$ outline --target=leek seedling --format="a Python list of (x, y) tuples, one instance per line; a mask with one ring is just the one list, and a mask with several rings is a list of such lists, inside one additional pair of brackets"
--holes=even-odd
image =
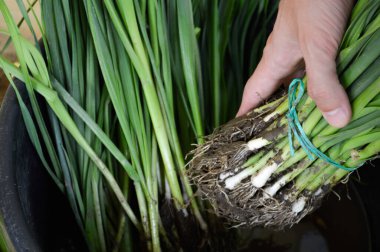
[[(209, 4), (203, 1), (141, 0), (69, 0), (63, 1), (41, 0), (41, 18), (37, 18), (44, 50), (22, 38), (4, 0), (0, 0), (0, 10), (5, 19), (10, 37), (9, 44), (14, 43), (20, 65), (20, 69), (0, 56), (0, 66), (10, 80), (17, 78), (25, 82), (32, 105), (31, 112), (27, 109), (23, 100), (18, 96), (27, 130), (43, 164), (62, 192), (66, 194), (77, 221), (91, 251), (131, 251), (137, 247), (155, 251), (166, 248), (174, 250), (189, 249), (197, 250), (204, 240), (204, 236), (218, 244), (227, 242), (214, 239), (213, 232), (220, 233), (218, 222), (213, 216), (204, 217), (209, 211), (207, 204), (200, 204), (186, 175), (184, 155), (191, 147), (192, 143), (204, 143), (204, 134), (234, 114), (240, 97), (245, 78), (258, 60), (260, 53), (254, 56), (251, 64), (243, 64), (248, 59), (244, 55), (244, 48), (251, 48), (253, 52), (261, 52), (268, 33), (267, 26), (276, 10), (276, 4), (270, 5), (268, 1), (232, 1), (220, 0)], [(33, 11), (34, 1), (25, 6), (23, 1), (17, 0), (18, 4), (24, 16), (25, 22), (29, 23), (28, 11), (36, 17)], [(43, 118), (37, 99), (40, 95), (46, 102), (48, 114)], [(245, 68), (229, 68), (234, 61)], [(199, 234), (196, 241), (192, 231), (190, 237), (188, 229)], [(208, 13), (212, 13), (210, 21)]]
[[(299, 222), (304, 216), (317, 208), (325, 195), (340, 181), (351, 173), (347, 170), (341, 169), (321, 159), (310, 159), (307, 153), (295, 139), (294, 146), (295, 152), (293, 156), (289, 145), (287, 116), (288, 100), (286, 95), (273, 102), (255, 109), (247, 114), (228, 123), (208, 137), (206, 142), (193, 151), (194, 158), (190, 162), (189, 176), (206, 198), (210, 200), (218, 213), (234, 223), (250, 225), (269, 226), (281, 229)], [(368, 160), (375, 157), (380, 150), (378, 145), (379, 137), (378, 131), (380, 126), (378, 101), (380, 92), (379, 51), (380, 35), (380, 1), (358, 1), (340, 47), (337, 59), (338, 72), (342, 84), (348, 92), (353, 111), (352, 121), (344, 128), (338, 129), (328, 125), (321, 113), (309, 97), (305, 94), (297, 106), (300, 121), (304, 131), (315, 147), (337, 162), (347, 167), (357, 167), (362, 165)], [(304, 80), (307, 84), (307, 76)]]

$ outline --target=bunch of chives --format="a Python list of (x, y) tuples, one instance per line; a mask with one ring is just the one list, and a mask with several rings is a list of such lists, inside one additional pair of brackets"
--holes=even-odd
[[(252, 62), (241, 72), (228, 71), (223, 74), (221, 70), (236, 60), (242, 65), (246, 61), (244, 49), (253, 47), (252, 52), (261, 52), (267, 33), (267, 25), (277, 7), (266, 1), (253, 3), (249, 1), (216, 1), (212, 6), (201, 1), (183, 0), (179, 1), (95, 0), (41, 1), (42, 19), (37, 18), (33, 10), (34, 1), (25, 6), (21, 0), (17, 2), (26, 23), (30, 24), (29, 12), (39, 21), (44, 52), (36, 39), (34, 46), (23, 38), (4, 1), (0, 0), (0, 9), (8, 28), (9, 42), (15, 46), (20, 67), (16, 67), (4, 58), (0, 56), (0, 66), (10, 81), (18, 97), (26, 128), (43, 164), (61, 191), (66, 194), (77, 221), (91, 251), (130, 251), (140, 246), (140, 242), (134, 242), (136, 237), (148, 250), (158, 251), (162, 248), (180, 249), (181, 239), (189, 223), (211, 237), (214, 228), (207, 224), (202, 215), (208, 212), (207, 206), (199, 205), (186, 176), (183, 152), (189, 150), (192, 142), (203, 143), (203, 135), (235, 112), (226, 105), (232, 102), (237, 106), (244, 83), (241, 78), (253, 68), (259, 56), (252, 57)], [(11, 78), (17, 78), (24, 81), (31, 103), (31, 112), (26, 106)], [(41, 95), (48, 106), (48, 117), (46, 122), (37, 99)], [(207, 15), (210, 9), (213, 13), (212, 33), (208, 33), (209, 19)], [(209, 108), (205, 101), (212, 101), (213, 118), (208, 118)], [(185, 237), (192, 246), (199, 246), (189, 237)], [(244, 38), (237, 38), (240, 28), (244, 31)], [(209, 67), (208, 58), (212, 63), (212, 73), (204, 69)], [(234, 88), (235, 81), (240, 78), (239, 89)], [(164, 210), (174, 211), (174, 216), (168, 215)], [(218, 80), (223, 80), (223, 84), (219, 87)], [(209, 223), (215, 223), (208, 215)], [(229, 97), (229, 92), (234, 92), (234, 96)], [(256, 38), (253, 34), (262, 34)]]
[[(194, 157), (190, 164), (189, 175), (202, 192), (212, 203), (218, 213), (234, 223), (282, 228), (298, 223), (304, 216), (317, 208), (325, 195), (337, 184), (350, 174), (350, 171), (339, 168), (320, 158), (310, 158), (295, 138), (294, 143), (295, 152), (292, 156), (288, 135), (288, 97), (281, 97), (250, 112), (246, 115), (227, 123), (208, 137), (206, 142), (194, 151)], [(376, 157), (380, 149), (379, 121), (380, 75), (379, 68), (380, 50), (378, 46), (380, 42), (380, 1), (358, 1), (352, 13), (350, 22), (341, 44), (337, 61), (337, 70), (341, 81), (348, 94), (353, 110), (353, 117), (349, 125), (341, 129), (329, 126), (312, 100), (305, 94), (297, 106), (299, 118), (305, 133), (316, 148), (345, 167), (357, 167), (363, 165), (366, 161)], [(307, 82), (306, 76), (303, 82)]]

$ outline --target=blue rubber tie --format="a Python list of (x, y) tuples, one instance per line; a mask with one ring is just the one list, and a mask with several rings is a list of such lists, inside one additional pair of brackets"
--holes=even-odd
[(333, 165), (341, 169), (348, 171), (354, 171), (359, 167), (352, 168), (348, 168), (333, 160), (318, 149), (314, 146), (307, 136), (302, 127), (298, 117), (297, 108), (296, 110), (297, 105), (300, 101), (305, 91), (305, 85), (301, 79), (297, 78), (292, 81), (289, 87), (288, 102), (289, 110), (287, 114), (288, 124), (288, 136), (290, 148), (290, 152), (293, 157), (295, 152), (293, 142), (293, 135), (297, 139), (301, 146), (307, 154), (310, 160), (315, 160), (315, 156), (319, 157), (328, 163)]

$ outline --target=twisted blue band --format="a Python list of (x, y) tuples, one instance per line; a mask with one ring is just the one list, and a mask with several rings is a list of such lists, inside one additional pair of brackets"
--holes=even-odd
[[(292, 81), (289, 87), (288, 96), (289, 105), (289, 110), (287, 114), (288, 124), (288, 136), (290, 148), (290, 152), (293, 157), (295, 152), (293, 144), (293, 136), (295, 136), (301, 146), (307, 154), (310, 160), (314, 160), (316, 156), (322, 159), (328, 163), (333, 165), (341, 169), (348, 171), (354, 171), (359, 167), (351, 168), (346, 167), (335, 161), (326, 155), (314, 146), (307, 136), (303, 129), (299, 120), (298, 115), (296, 108), (301, 99), (303, 95), (305, 90), (305, 86), (302, 80), (297, 78)], [(296, 93), (298, 89), (298, 94)]]

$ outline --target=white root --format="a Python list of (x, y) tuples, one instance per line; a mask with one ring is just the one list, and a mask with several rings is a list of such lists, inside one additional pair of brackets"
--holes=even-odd
[(273, 197), (278, 191), (279, 190), (287, 183), (287, 180), (288, 176), (286, 175), (284, 175), (272, 185), (268, 187), (264, 190), (265, 194), (263, 194), (269, 196)]
[(276, 163), (274, 162), (260, 170), (258, 174), (252, 178), (251, 182), (253, 186), (257, 187), (255, 188), (260, 188), (264, 186), (270, 177), (273, 173), (278, 167), (279, 165)]
[(270, 120), (278, 114), (275, 110), (274, 112), (271, 113), (265, 117), (264, 117), (263, 121), (266, 122), (270, 121)]
[(301, 198), (297, 200), (297, 201), (293, 203), (292, 208), (292, 212), (296, 214), (302, 211), (304, 208), (306, 204), (306, 201), (304, 197), (301, 197)]
[(314, 194), (315, 196), (319, 196), (323, 191), (322, 188), (319, 188)]
[(219, 179), (222, 181), (226, 178), (234, 174), (233, 172), (224, 172), (223, 174), (222, 172), (219, 176)]
[[(257, 188), (260, 188), (265, 185), (265, 184), (270, 177), (273, 173), (278, 167), (279, 165), (274, 162), (269, 165), (261, 169), (258, 173), (258, 174), (251, 178), (251, 184)], [(225, 180), (225, 188), (231, 190), (232, 190), (244, 179), (252, 175), (252, 169), (245, 169), (236, 175)]]
[(236, 175), (227, 179), (226, 178), (225, 184), (225, 188), (230, 190), (234, 189), (236, 185), (237, 185), (244, 179), (251, 175), (252, 173), (251, 169), (245, 169)]
[(251, 151), (259, 150), (261, 148), (269, 144), (271, 142), (266, 139), (261, 137), (256, 139), (250, 140), (247, 144), (247, 148)]

